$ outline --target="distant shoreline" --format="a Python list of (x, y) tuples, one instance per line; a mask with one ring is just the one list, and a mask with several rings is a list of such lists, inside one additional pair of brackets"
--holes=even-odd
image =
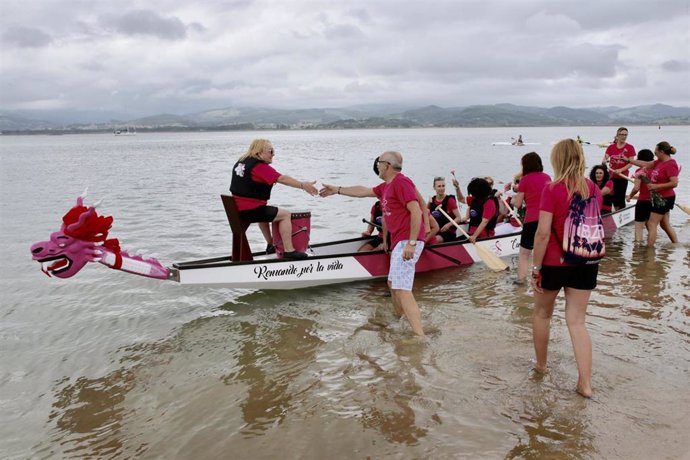
[[(402, 124), (398, 125), (372, 126), (355, 125), (338, 127), (332, 126), (292, 127), (293, 126), (259, 127), (249, 124), (235, 125), (212, 127), (160, 127), (154, 128), (136, 127), (136, 134), (157, 133), (211, 132), (238, 131), (306, 131), (351, 130), (365, 129), (369, 130), (392, 129), (437, 129), (460, 128), (544, 128), (567, 127), (615, 127), (619, 124), (583, 125), (579, 124), (555, 125), (517, 125), (513, 126), (503, 125), (439, 126), (410, 125)], [(115, 134), (112, 129), (37, 129), (35, 130), (3, 130), (0, 135), (58, 135), (81, 134), (112, 134), (113, 136), (132, 137), (132, 134)], [(659, 126), (653, 123), (627, 123), (626, 126)], [(690, 126), (690, 123), (669, 123), (661, 126)]]

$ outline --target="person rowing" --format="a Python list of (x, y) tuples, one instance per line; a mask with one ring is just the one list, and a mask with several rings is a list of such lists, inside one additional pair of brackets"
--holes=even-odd
[(470, 236), (469, 239), (473, 244), (479, 239), (494, 236), (499, 213), (499, 207), (498, 200), (494, 195), (492, 187), (485, 178), (474, 178), (469, 183), (467, 189), (468, 192), (467, 203), (469, 207), (467, 219), (469, 224), (468, 232)]
[(521, 146), (525, 145), (524, 144), (522, 137), (522, 135), (520, 134), (517, 139), (512, 142), (512, 145)]
[(429, 243), (435, 243), (448, 242), (456, 239), (456, 229), (452, 222), (444, 216), (441, 212), (436, 210), (436, 206), (440, 206), (444, 210), (446, 214), (451, 216), (455, 222), (460, 223), (462, 220), (462, 216), (458, 207), (457, 201), (454, 195), (446, 194), (445, 178), (439, 176), (434, 178), (433, 185), (436, 195), (431, 197), (427, 206), (430, 211), (432, 216), (436, 219), (440, 228), (439, 233), (435, 236), (435, 240)]

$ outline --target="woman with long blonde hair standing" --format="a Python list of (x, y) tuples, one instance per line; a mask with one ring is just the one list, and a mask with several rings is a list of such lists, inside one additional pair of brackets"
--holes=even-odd
[[(602, 202), (601, 192), (590, 179), (585, 178), (585, 160), (582, 148), (576, 140), (566, 139), (556, 143), (551, 154), (551, 161), (554, 171), (554, 181), (544, 188), (541, 198), (538, 225), (534, 242), (532, 275), (531, 280), (534, 289), (533, 338), (536, 357), (535, 371), (542, 373), (547, 372), (547, 357), (551, 320), (558, 292), (564, 288), (565, 300), (565, 317), (574, 351), (578, 372), (577, 392), (587, 398), (591, 397), (592, 349), (591, 340), (585, 325), (587, 307), (591, 292), (597, 285), (598, 261), (603, 255), (603, 228), (601, 224), (600, 209)], [(580, 231), (577, 225), (586, 226), (586, 230)], [(571, 252), (572, 247), (578, 248)]]

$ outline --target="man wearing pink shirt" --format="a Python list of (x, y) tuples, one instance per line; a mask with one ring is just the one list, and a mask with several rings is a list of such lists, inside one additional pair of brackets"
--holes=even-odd
[[(398, 315), (405, 315), (414, 333), (423, 338), (424, 333), (421, 323), (420, 310), (412, 292), (416, 263), (420, 256), (424, 246), (425, 232), (422, 222), (422, 209), (418, 192), (413, 182), (401, 172), (403, 159), (399, 152), (385, 151), (376, 161), (379, 176), (384, 182), (373, 188), (362, 186), (339, 186), (324, 184), (319, 194), (324, 197), (337, 194), (355, 197), (378, 197), (381, 202), (385, 232), (391, 233), (391, 251), (388, 282), (392, 295), (395, 310)], [(386, 240), (384, 235), (384, 245)]]

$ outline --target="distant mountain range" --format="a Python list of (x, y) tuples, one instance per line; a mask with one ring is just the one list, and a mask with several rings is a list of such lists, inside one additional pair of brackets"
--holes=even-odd
[(223, 108), (185, 115), (160, 114), (135, 119), (86, 122), (60, 122), (60, 120), (83, 119), (89, 116), (89, 112), (75, 112), (70, 119), (70, 113), (66, 111), (42, 119), (38, 113), (0, 111), (0, 131), (7, 133), (29, 134), (33, 133), (106, 132), (125, 127), (134, 127), (139, 131), (236, 130), (267, 129), (336, 129), (434, 127), (494, 127), (537, 126), (593, 126), (659, 124), (664, 125), (690, 125), (690, 107), (676, 107), (660, 104), (624, 108), (616, 107), (601, 107), (576, 109), (565, 107), (546, 108), (505, 104), (445, 108), (433, 105), (422, 107), (411, 107), (391, 105), (364, 105), (341, 108), (321, 108), (292, 110), (261, 108)]

